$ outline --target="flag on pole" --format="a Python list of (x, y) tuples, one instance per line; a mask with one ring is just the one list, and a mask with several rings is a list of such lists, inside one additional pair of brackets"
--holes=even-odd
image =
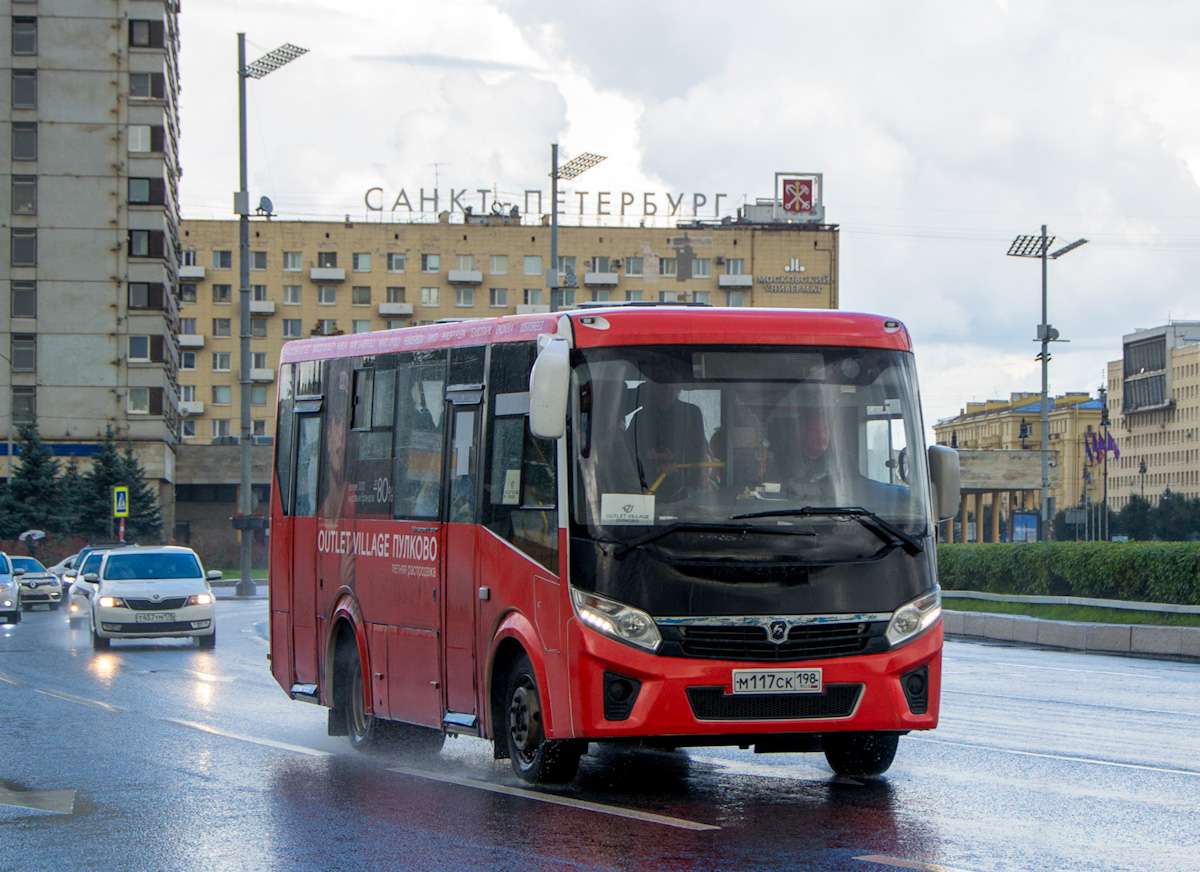
[(1107, 439), (1106, 448), (1114, 453), (1114, 459), (1119, 459), (1120, 455), (1119, 449), (1110, 431), (1106, 435)]
[(1085, 433), (1084, 439), (1084, 443), (1086, 458), (1086, 463), (1089, 467), (1095, 463), (1093, 450), (1090, 433)]

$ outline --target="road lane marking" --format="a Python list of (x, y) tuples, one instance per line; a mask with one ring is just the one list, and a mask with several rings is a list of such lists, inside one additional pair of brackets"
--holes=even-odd
[(160, 722), (180, 726), (223, 737), (287, 751), (318, 757), (333, 756), (331, 752), (324, 751), (312, 748), (260, 738), (218, 729), (205, 724), (172, 718), (157, 718)]
[(25, 682), (2, 673), (0, 673), (0, 680), (15, 686), (25, 686)]
[(984, 750), (1015, 755), (1076, 763), (1082, 763), (1109, 767), (1196, 777), (1200, 777), (1200, 771), (1173, 768), (1106, 760), (1059, 754), (1018, 750), (986, 745), (958, 742), (914, 736), (910, 736), (906, 740), (966, 748), (976, 750)]
[(619, 817), (695, 831), (708, 831), (722, 829), (718, 826), (678, 818), (562, 796), (521, 788), (491, 783), (469, 778), (398, 766), (392, 766), (388, 770), (410, 776), (542, 802), (586, 810)]
[(12, 791), (0, 789), (0, 805), (29, 809), (67, 815), (73, 814), (76, 791), (67, 789), (63, 790), (48, 790)]
[(853, 858), (857, 860), (871, 862), (898, 868), (917, 870), (924, 872), (968, 872), (965, 870), (941, 865), (907, 860), (879, 855), (867, 855)]
[(126, 712), (124, 709), (102, 702), (55, 691), (37, 688), (33, 688), (37, 692), (60, 699), (103, 709), (112, 712)]
[(1123, 712), (1133, 712), (1147, 714), (1157, 714), (1187, 717), (1195, 717), (1197, 713), (1177, 710), (1163, 710), (1129, 706), (1122, 706), (1099, 703), (1087, 703), (1069, 700), (1062, 698), (1034, 698), (1027, 695), (990, 693), (979, 691), (967, 691), (942, 688), (943, 695), (955, 695), (970, 696), (1007, 701), (1018, 700), (1025, 702), (1062, 705), (1072, 708), (1079, 708), (1083, 707)]

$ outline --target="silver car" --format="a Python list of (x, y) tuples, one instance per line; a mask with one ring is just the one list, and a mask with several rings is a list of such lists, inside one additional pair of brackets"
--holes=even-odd
[(26, 610), (37, 604), (47, 604), (51, 610), (58, 610), (63, 600), (62, 582), (35, 558), (23, 556), (11, 556), (10, 560), (15, 570), (24, 571), (19, 577), (21, 588), (21, 607)]
[(21, 587), (19, 581), (22, 570), (15, 570), (7, 554), (0, 552), (0, 623), (16, 624), (20, 622), (21, 616)]

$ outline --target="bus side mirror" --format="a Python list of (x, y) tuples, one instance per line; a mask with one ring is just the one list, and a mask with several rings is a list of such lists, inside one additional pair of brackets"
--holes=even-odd
[(958, 452), (954, 449), (939, 445), (930, 445), (927, 450), (928, 463), (933, 490), (933, 499), (936, 517), (939, 522), (949, 520), (958, 514), (961, 500), (960, 489), (960, 469)]
[(564, 435), (565, 431), (570, 379), (569, 348), (566, 338), (545, 336), (545, 341), (535, 361), (530, 376), (530, 431), (536, 438), (557, 439)]

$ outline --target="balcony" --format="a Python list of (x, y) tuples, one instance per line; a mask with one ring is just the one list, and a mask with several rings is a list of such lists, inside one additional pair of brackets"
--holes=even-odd
[(585, 272), (584, 277), (584, 286), (615, 287), (618, 283), (618, 272)]
[(178, 343), (180, 348), (203, 348), (205, 344), (205, 337), (201, 334), (178, 334)]
[(250, 378), (252, 382), (259, 383), (269, 383), (274, 382), (275, 376), (275, 370), (268, 368), (251, 368), (250, 373)]
[(344, 282), (345, 278), (345, 271), (343, 268), (327, 267), (314, 267), (310, 269), (310, 280), (317, 283)]
[(465, 284), (473, 284), (477, 285), (482, 283), (482, 270), (449, 270), (447, 278), (450, 283)]
[(718, 278), (718, 286), (721, 288), (750, 288), (753, 284), (753, 277), (750, 275), (720, 275)]
[(378, 304), (378, 312), (381, 317), (410, 316), (413, 314), (413, 304), (406, 302), (382, 302)]
[(204, 411), (204, 401), (192, 400), (194, 401), (180, 401), (179, 406), (179, 412), (182, 417), (196, 416), (203, 415)]
[(205, 277), (205, 267), (201, 265), (187, 265), (179, 267), (179, 278), (182, 280), (203, 280)]
[(249, 304), (251, 314), (270, 315), (275, 314), (275, 301), (255, 300), (252, 299)]

